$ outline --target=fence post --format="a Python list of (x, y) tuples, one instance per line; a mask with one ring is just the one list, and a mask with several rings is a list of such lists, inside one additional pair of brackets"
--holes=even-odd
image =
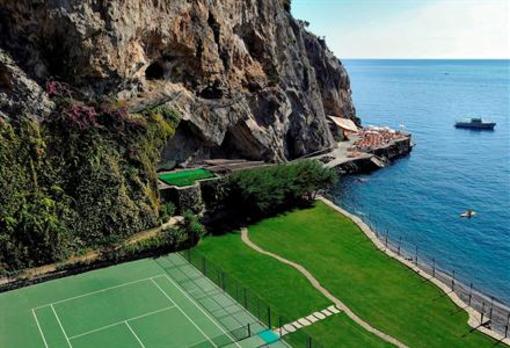
[(494, 297), (491, 296), (491, 307), (489, 313), (489, 320), (492, 321), (493, 308), (494, 302)]
[(510, 324), (510, 312), (507, 316), (507, 322), (505, 330), (505, 338), (508, 337), (508, 333)]
[(433, 265), (432, 272), (432, 276), (435, 277), (435, 272), (436, 262), (434, 257), (433, 259)]

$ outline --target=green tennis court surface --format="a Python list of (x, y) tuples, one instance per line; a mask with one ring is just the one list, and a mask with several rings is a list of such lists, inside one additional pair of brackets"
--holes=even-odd
[(174, 172), (166, 173), (159, 175), (159, 179), (169, 185), (173, 185), (181, 187), (188, 186), (194, 184), (196, 181), (214, 177), (215, 175), (209, 171), (203, 168), (197, 168), (199, 169), (183, 170)]
[[(119, 265), (0, 294), (0, 348), (57, 347), (86, 348), (115, 347), (138, 347), (147, 348), (170, 347), (257, 347), (265, 344), (263, 335), (256, 335), (264, 331), (264, 327), (248, 312), (180, 256), (174, 254), (158, 259), (146, 259)], [(275, 346), (285, 346), (280, 341)]]

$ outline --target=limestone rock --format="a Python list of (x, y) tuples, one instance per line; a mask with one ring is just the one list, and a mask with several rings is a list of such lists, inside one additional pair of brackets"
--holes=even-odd
[[(133, 108), (169, 96), (168, 104), (181, 112), (184, 120), (163, 153), (165, 160), (189, 161), (197, 158), (227, 156), (276, 161), (287, 160), (332, 146), (334, 141), (327, 124), (327, 114), (356, 119), (347, 73), (337, 58), (329, 51), (324, 42), (305, 30), (304, 24), (290, 16), (288, 0), (162, 0), (152, 1), (130, 0), (65, 0), (53, 1), (31, 0), (0, 0), (0, 47), (11, 56), (22, 70), (12, 78), (31, 90), (30, 96), (22, 97), (27, 108), (43, 116), (47, 101), (40, 87), (52, 79), (62, 80), (92, 96), (107, 94), (122, 99)], [(12, 66), (1, 51), (0, 64)]]

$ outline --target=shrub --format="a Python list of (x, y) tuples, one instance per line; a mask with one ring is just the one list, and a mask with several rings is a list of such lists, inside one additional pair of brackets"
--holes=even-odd
[(237, 210), (246, 216), (257, 217), (269, 215), (305, 203), (311, 202), (321, 190), (328, 188), (336, 181), (336, 173), (331, 169), (326, 168), (318, 161), (307, 160), (294, 163), (238, 172), (230, 176), (227, 180), (224, 200), (231, 209)]
[(200, 239), (202, 237), (205, 235), (206, 231), (204, 227), (200, 222), (198, 216), (187, 210), (183, 215), (184, 219), (182, 226), (184, 233), (186, 234), (191, 245), (196, 245)]
[(162, 223), (164, 223), (168, 221), (168, 219), (174, 215), (176, 209), (175, 205), (171, 202), (166, 202), (161, 204), (160, 209), (160, 214), (159, 212), (161, 224)]

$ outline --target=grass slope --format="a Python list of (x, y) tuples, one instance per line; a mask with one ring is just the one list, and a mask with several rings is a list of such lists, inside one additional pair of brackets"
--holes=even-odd
[[(447, 296), (434, 286), (404, 266), (378, 250), (352, 221), (318, 201), (313, 208), (297, 211), (281, 216), (265, 220), (249, 228), (251, 240), (264, 248), (303, 265), (330, 291), (363, 318), (379, 329), (397, 338), (412, 347), (488, 347), (494, 345), (494, 341), (478, 332), (470, 332), (470, 328), (467, 324), (468, 315), (453, 304)], [(288, 286), (282, 289), (296, 289)]]
[(193, 185), (196, 181), (214, 177), (214, 174), (207, 170), (202, 168), (187, 170), (163, 174), (159, 175), (159, 179), (169, 185), (174, 185), (179, 187), (183, 187)]
[[(311, 286), (301, 274), (293, 269), (269, 257), (257, 253), (244, 245), (236, 232), (222, 236), (203, 239), (198, 248), (200, 253), (206, 256), (208, 260), (220, 266), (228, 273), (236, 278), (246, 286), (252, 290), (276, 312), (292, 321), (307, 315), (331, 305), (329, 301)], [(325, 347), (391, 347), (389, 345), (359, 327), (344, 314), (339, 314), (306, 328), (305, 331)], [(295, 347), (303, 347), (297, 341), (290, 339)]]

